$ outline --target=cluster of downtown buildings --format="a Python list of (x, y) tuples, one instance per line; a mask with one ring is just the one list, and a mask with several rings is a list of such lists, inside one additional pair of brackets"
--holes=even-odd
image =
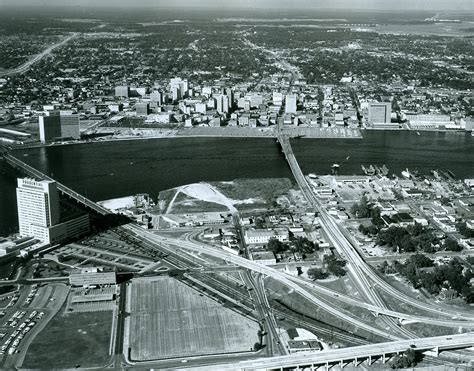
[[(376, 93), (373, 87), (361, 86), (348, 82), (337, 85), (322, 85), (308, 84), (302, 77), (294, 80), (287, 74), (277, 74), (264, 77), (252, 83), (239, 82), (229, 78), (195, 84), (187, 79), (177, 77), (139, 86), (119, 85), (98, 95), (91, 95), (86, 99), (72, 91), (68, 91), (67, 99), (55, 101), (40, 107), (24, 106), (22, 112), (10, 107), (10, 113), (15, 113), (15, 119), (29, 121), (34, 141), (37, 134), (42, 143), (80, 139), (82, 134), (98, 133), (102, 127), (104, 132), (113, 133), (115, 129), (140, 128), (238, 127), (257, 128), (277, 126), (318, 128), (341, 127), (391, 130), (439, 130), (472, 131), (473, 123), (453, 102), (459, 102), (459, 97), (443, 91), (430, 95), (419, 89), (410, 90), (394, 86), (384, 87), (385, 93)], [(10, 143), (17, 133), (24, 141), (24, 133), (6, 132), (4, 128), (0, 135), (0, 140)], [(451, 106), (454, 114), (446, 114)], [(90, 128), (99, 129), (93, 132)]]

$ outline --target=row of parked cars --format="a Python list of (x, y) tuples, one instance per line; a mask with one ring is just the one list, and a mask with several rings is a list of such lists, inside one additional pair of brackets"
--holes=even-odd
[[(2, 355), (6, 352), (11, 355), (19, 351), (19, 346), (22, 340), (25, 336), (37, 323), (36, 321), (44, 317), (45, 313), (41, 311), (32, 311), (27, 317), (27, 312), (18, 310), (10, 317), (6, 323), (9, 327), (13, 327), (15, 330), (7, 339), (0, 348), (0, 355)], [(2, 333), (4, 334), (0, 339), (6, 336), (6, 333)]]

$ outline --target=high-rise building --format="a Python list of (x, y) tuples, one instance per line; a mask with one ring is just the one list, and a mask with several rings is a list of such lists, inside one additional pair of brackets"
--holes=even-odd
[(285, 101), (285, 113), (291, 113), (296, 114), (297, 110), (297, 99), (296, 95), (287, 95)]
[(148, 116), (149, 112), (150, 114), (149, 108), (149, 104), (147, 103), (138, 103), (135, 105), (136, 111), (136, 115), (139, 116)]
[(186, 97), (189, 89), (188, 81), (187, 80), (183, 80), (180, 78), (172, 78), (170, 81), (170, 89), (173, 101), (176, 101)]
[(162, 97), (162, 93), (160, 91), (156, 91), (156, 90), (151, 93), (150, 94), (150, 98), (151, 100), (157, 102), (159, 106), (160, 105), (163, 103)]
[(44, 143), (63, 138), (67, 138), (80, 139), (80, 126), (79, 115), (63, 114), (59, 115), (57, 112), (53, 112), (48, 116), (39, 116), (39, 127), (40, 141)]
[(130, 94), (130, 88), (127, 86), (116, 86), (115, 89), (115, 96), (118, 97), (123, 97), (128, 98)]
[(49, 242), (49, 227), (59, 223), (60, 210), (59, 209), (59, 201), (56, 183), (52, 181), (38, 181), (31, 179), (26, 178), (22, 179), (18, 179), (18, 186), (16, 191), (17, 195), (17, 202), (19, 226), (20, 235), (25, 237), (27, 236), (34, 237), (44, 242)]
[(216, 109), (218, 113), (223, 113), (223, 104), (222, 95), (220, 94), (216, 94), (218, 95), (214, 95), (214, 99), (216, 100)]
[(25, 178), (17, 180), (18, 184), (17, 191), (17, 203), (19, 226), (19, 232), (22, 237), (33, 237), (44, 243), (50, 244), (62, 242), (70, 238), (81, 236), (89, 232), (89, 216), (85, 214), (74, 217), (68, 217), (66, 221), (60, 222), (60, 216), (59, 199), (56, 182), (52, 181), (37, 181), (33, 179)]
[(391, 102), (383, 103), (376, 103), (369, 103), (368, 112), (368, 120), (370, 124), (377, 123), (391, 123)]
[(229, 113), (229, 97), (226, 95), (219, 94), (214, 96), (215, 100), (216, 98), (216, 108), (217, 112), (221, 114), (224, 113)]
[(230, 88), (226, 88), (225, 90), (225, 94), (228, 98), (229, 102), (229, 107), (230, 109), (234, 107), (234, 91)]
[(62, 136), (61, 131), (61, 121), (59, 115), (53, 115), (49, 116), (39, 116), (39, 126), (40, 142), (45, 143), (54, 140)]
[(80, 139), (80, 124), (79, 115), (75, 114), (70, 115), (69, 114), (65, 115), (60, 115), (61, 138), (67, 138)]
[(272, 99), (273, 105), (280, 106), (282, 106), (283, 102), (283, 94), (279, 92), (273, 92), (273, 96)]
[(224, 95), (222, 96), (222, 100), (223, 112), (225, 113), (229, 113), (230, 109), (231, 102), (229, 97), (228, 95)]

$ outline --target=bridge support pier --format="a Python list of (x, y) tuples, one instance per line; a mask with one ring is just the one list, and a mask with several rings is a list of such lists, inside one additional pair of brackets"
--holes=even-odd
[(369, 356), (368, 359), (368, 364), (369, 366), (372, 365), (372, 356)]
[(382, 364), (385, 364), (386, 362), (386, 355), (384, 352), (382, 355)]

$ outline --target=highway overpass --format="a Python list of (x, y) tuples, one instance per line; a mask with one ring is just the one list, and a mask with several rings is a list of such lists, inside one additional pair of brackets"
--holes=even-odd
[(255, 369), (278, 370), (287, 368), (302, 369), (307, 368), (313, 370), (322, 367), (328, 369), (336, 364), (342, 367), (348, 365), (353, 365), (357, 366), (364, 362), (371, 364), (378, 359), (385, 363), (393, 356), (402, 353), (408, 349), (413, 349), (420, 352), (431, 351), (436, 355), (445, 350), (451, 350), (468, 348), (474, 346), (474, 337), (472, 333), (465, 333), (465, 334), (414, 339), (374, 344), (315, 352), (296, 353), (291, 355), (237, 362), (237, 363), (225, 365), (226, 364), (215, 365), (196, 369), (217, 370), (246, 370)]

